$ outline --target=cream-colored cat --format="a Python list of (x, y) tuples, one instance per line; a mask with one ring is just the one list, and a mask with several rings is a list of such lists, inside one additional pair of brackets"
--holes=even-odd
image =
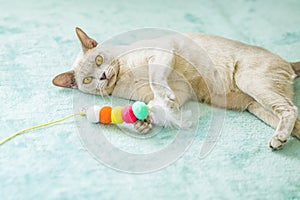
[[(276, 55), (262, 48), (253, 46), (211, 35), (196, 33), (183, 34), (187, 41), (182, 40), (182, 35), (171, 35), (151, 40), (137, 42), (131, 45), (117, 46), (98, 45), (96, 41), (85, 34), (80, 28), (75, 28), (82, 45), (82, 50), (74, 64), (73, 70), (60, 74), (53, 79), (53, 84), (60, 87), (77, 88), (83, 92), (100, 95), (112, 95), (128, 99), (144, 101), (154, 108), (159, 105), (163, 110), (152, 110), (151, 117), (144, 121), (139, 121), (134, 125), (139, 132), (146, 133), (152, 129), (152, 123), (162, 125), (173, 125), (181, 128), (185, 122), (180, 122), (177, 111), (187, 100), (198, 100), (218, 107), (237, 110), (247, 110), (277, 130), (269, 141), (269, 146), (273, 149), (277, 149), (283, 146), (291, 134), (300, 139), (300, 122), (298, 118), (298, 108), (292, 103), (293, 91), (293, 79), (300, 74), (300, 63), (290, 63)], [(187, 40), (192, 40), (195, 45), (191, 45)]]

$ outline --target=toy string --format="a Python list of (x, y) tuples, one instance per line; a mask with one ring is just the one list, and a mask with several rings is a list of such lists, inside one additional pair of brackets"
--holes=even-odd
[(0, 140), (0, 145), (2, 145), (15, 137), (23, 133), (36, 129), (47, 126), (61, 122), (78, 115), (85, 115), (85, 112), (80, 112), (72, 114), (60, 119), (46, 123), (30, 127), (19, 131), (2, 140), (1, 142)]

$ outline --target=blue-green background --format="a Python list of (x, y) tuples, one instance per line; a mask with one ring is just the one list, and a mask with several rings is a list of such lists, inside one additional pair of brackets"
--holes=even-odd
[[(156, 0), (142, 1), (138, 0), (118, 1), (107, 0), (81, 1), (77, 0), (53, 1), (27, 0), (28, 1), (0, 0), (0, 97), (1, 101), (0, 124), (0, 140), (23, 128), (59, 118), (73, 112), (73, 91), (53, 87), (51, 83), (53, 76), (70, 68), (80, 48), (73, 28), (80, 26), (100, 42), (109, 38), (116, 34), (137, 28), (150, 27), (165, 28), (182, 32), (196, 31), (214, 34), (265, 47), (290, 61), (300, 61), (300, 0), (245, 0), (203, 1)], [(199, 120), (199, 129), (194, 142), (181, 159), (166, 168), (154, 173), (139, 175), (122, 173), (106, 167), (94, 160), (81, 144), (74, 121), (70, 120), (61, 124), (27, 133), (0, 147), (0, 199), (244, 199), (300, 199), (300, 141), (291, 137), (283, 150), (274, 152), (268, 149), (267, 141), (274, 131), (249, 113), (227, 111), (222, 134), (215, 148), (209, 156), (202, 160), (197, 157), (210, 123), (210, 106), (199, 104), (202, 114)], [(300, 108), (300, 80), (295, 80), (296, 95), (294, 102)], [(116, 129), (112, 128), (112, 135)]]

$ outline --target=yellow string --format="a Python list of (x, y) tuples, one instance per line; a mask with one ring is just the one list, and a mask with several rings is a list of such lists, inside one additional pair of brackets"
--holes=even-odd
[(79, 115), (85, 115), (85, 113), (83, 112), (78, 112), (80, 113), (76, 113), (72, 114), (60, 119), (46, 123), (30, 127), (19, 131), (15, 133), (1, 141), (0, 140), (0, 145), (2, 145), (8, 141), (21, 134), (28, 131), (36, 129), (47, 126), (58, 123), (73, 117)]

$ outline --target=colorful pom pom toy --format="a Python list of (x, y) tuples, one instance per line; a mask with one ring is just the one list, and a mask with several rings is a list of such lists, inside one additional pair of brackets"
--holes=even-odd
[(96, 123), (108, 124), (112, 123), (116, 124), (120, 124), (124, 122), (127, 123), (134, 123), (138, 120), (143, 120), (147, 118), (150, 112), (148, 107), (145, 103), (137, 101), (132, 105), (127, 105), (123, 107), (117, 106), (113, 108), (110, 106), (103, 106), (102, 108), (98, 106), (94, 106), (90, 107), (84, 112), (78, 112), (57, 120), (31, 127), (21, 130), (0, 141), (0, 145), (1, 145), (12, 139), (18, 135), (29, 131), (61, 122), (75, 116), (79, 115), (86, 116), (89, 122)]
[(149, 109), (147, 105), (145, 103), (137, 101), (132, 105), (127, 105), (123, 107), (119, 106), (113, 108), (110, 106), (105, 106), (101, 108), (98, 106), (93, 106), (88, 108), (86, 112), (86, 116), (89, 122), (96, 123), (108, 124), (112, 123), (117, 124), (124, 123), (122, 122), (129, 123), (134, 123), (138, 120), (143, 120), (147, 118), (149, 113)]

